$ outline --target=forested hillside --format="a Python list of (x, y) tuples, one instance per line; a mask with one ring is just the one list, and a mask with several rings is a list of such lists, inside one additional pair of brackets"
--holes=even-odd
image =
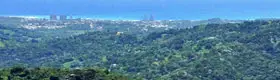
[[(280, 79), (280, 58), (279, 60), (280, 54), (280, 20), (274, 20), (268, 21), (260, 20), (250, 21), (242, 23), (212, 24), (201, 25), (185, 29), (175, 29), (152, 33), (146, 36), (141, 36), (134, 34), (115, 32), (103, 32), (99, 31), (93, 32), (87, 32), (83, 34), (75, 36), (71, 36), (66, 38), (53, 38), (48, 40), (38, 41), (25, 42), (19, 43), (20, 46), (11, 47), (6, 45), (16, 45), (10, 42), (12, 40), (16, 40), (16, 36), (10, 36), (10, 39), (1, 38), (0, 47), (1, 51), (0, 64), (1, 67), (7, 67), (15, 65), (22, 65), (30, 67), (38, 67), (42, 66), (46, 67), (65, 68), (70, 68), (75, 69), (80, 68), (97, 67), (106, 68), (110, 71), (117, 72), (137, 78), (168, 80), (171, 79), (175, 80), (180, 79), (223, 79), (270, 79), (268, 80)], [(3, 30), (0, 37), (7, 37)]]

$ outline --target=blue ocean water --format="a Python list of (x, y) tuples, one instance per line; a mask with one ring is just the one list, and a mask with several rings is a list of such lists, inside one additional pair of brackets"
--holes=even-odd
[(117, 19), (136, 20), (141, 20), (145, 15), (148, 16), (152, 15), (158, 20), (169, 20), (171, 19), (176, 20), (180, 19), (197, 20), (213, 18), (234, 19), (245, 19), (268, 18), (276, 18), (280, 17), (280, 7), (278, 4), (280, 1), (278, 0), (245, 0), (247, 1), (241, 0), (1, 0), (0, 15), (28, 16), (46, 17), (49, 15), (65, 15), (83, 18), (108, 19), (112, 19), (117, 20)]

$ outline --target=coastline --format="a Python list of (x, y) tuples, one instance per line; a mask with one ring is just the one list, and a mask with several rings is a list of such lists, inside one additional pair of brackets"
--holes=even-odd
[[(69, 20), (70, 16), (73, 18), (71, 19), (80, 19), (97, 20), (111, 20), (115, 21), (119, 20), (130, 21), (139, 21), (144, 20), (138, 15), (127, 15), (126, 17), (116, 16), (101, 15), (66, 15), (68, 18)], [(50, 15), (0, 15), (0, 17), (9, 17), (13, 18), (12, 17), (18, 18), (35, 19), (50, 19)], [(280, 19), (280, 17), (271, 18), (269, 17), (250, 17), (252, 18), (240, 19), (236, 19), (224, 18), (220, 18), (218, 19), (227, 20), (250, 20), (248, 21), (253, 20), (258, 20), (262, 19), (263, 20)], [(176, 20), (184, 20), (197, 21), (204, 20), (215, 19), (215, 17), (211, 18), (205, 19), (183, 19), (185, 18), (179, 19), (170, 19), (156, 18), (155, 22), (156, 21), (169, 20), (171, 21)], [(61, 15), (55, 15), (59, 17)]]

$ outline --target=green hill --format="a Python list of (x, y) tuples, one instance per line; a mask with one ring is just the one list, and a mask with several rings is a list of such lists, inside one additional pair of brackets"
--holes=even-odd
[(269, 21), (257, 20), (255, 21), (249, 21), (242, 23), (212, 24), (201, 25), (186, 29), (170, 30), (159, 32), (155, 32), (148, 35), (139, 37), (139, 35), (135, 34), (111, 32), (90, 32), (76, 36), (54, 39), (47, 41), (29, 44), (22, 46), (10, 49), (1, 50), (1, 59), (5, 60), (1, 64), (1, 66), (5, 67), (18, 64), (23, 64), (29, 67), (37, 67), (44, 66), (60, 68), (75, 68), (98, 67), (106, 68), (110, 71), (122, 73), (134, 77), (142, 77), (146, 79), (157, 79), (161, 80), (178, 79), (245, 79), (280, 79), (280, 66), (279, 54), (280, 52), (280, 20)]

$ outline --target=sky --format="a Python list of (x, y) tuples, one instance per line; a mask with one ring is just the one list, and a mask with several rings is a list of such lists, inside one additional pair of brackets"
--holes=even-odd
[(0, 15), (48, 15), (52, 14), (59, 15), (89, 16), (112, 18), (124, 18), (139, 19), (145, 15), (153, 15), (157, 19), (189, 19), (193, 20), (213, 18), (236, 19), (242, 19), (265, 18), (280, 18), (280, 0), (1, 0), (0, 3), (1, 7), (0, 8)]

